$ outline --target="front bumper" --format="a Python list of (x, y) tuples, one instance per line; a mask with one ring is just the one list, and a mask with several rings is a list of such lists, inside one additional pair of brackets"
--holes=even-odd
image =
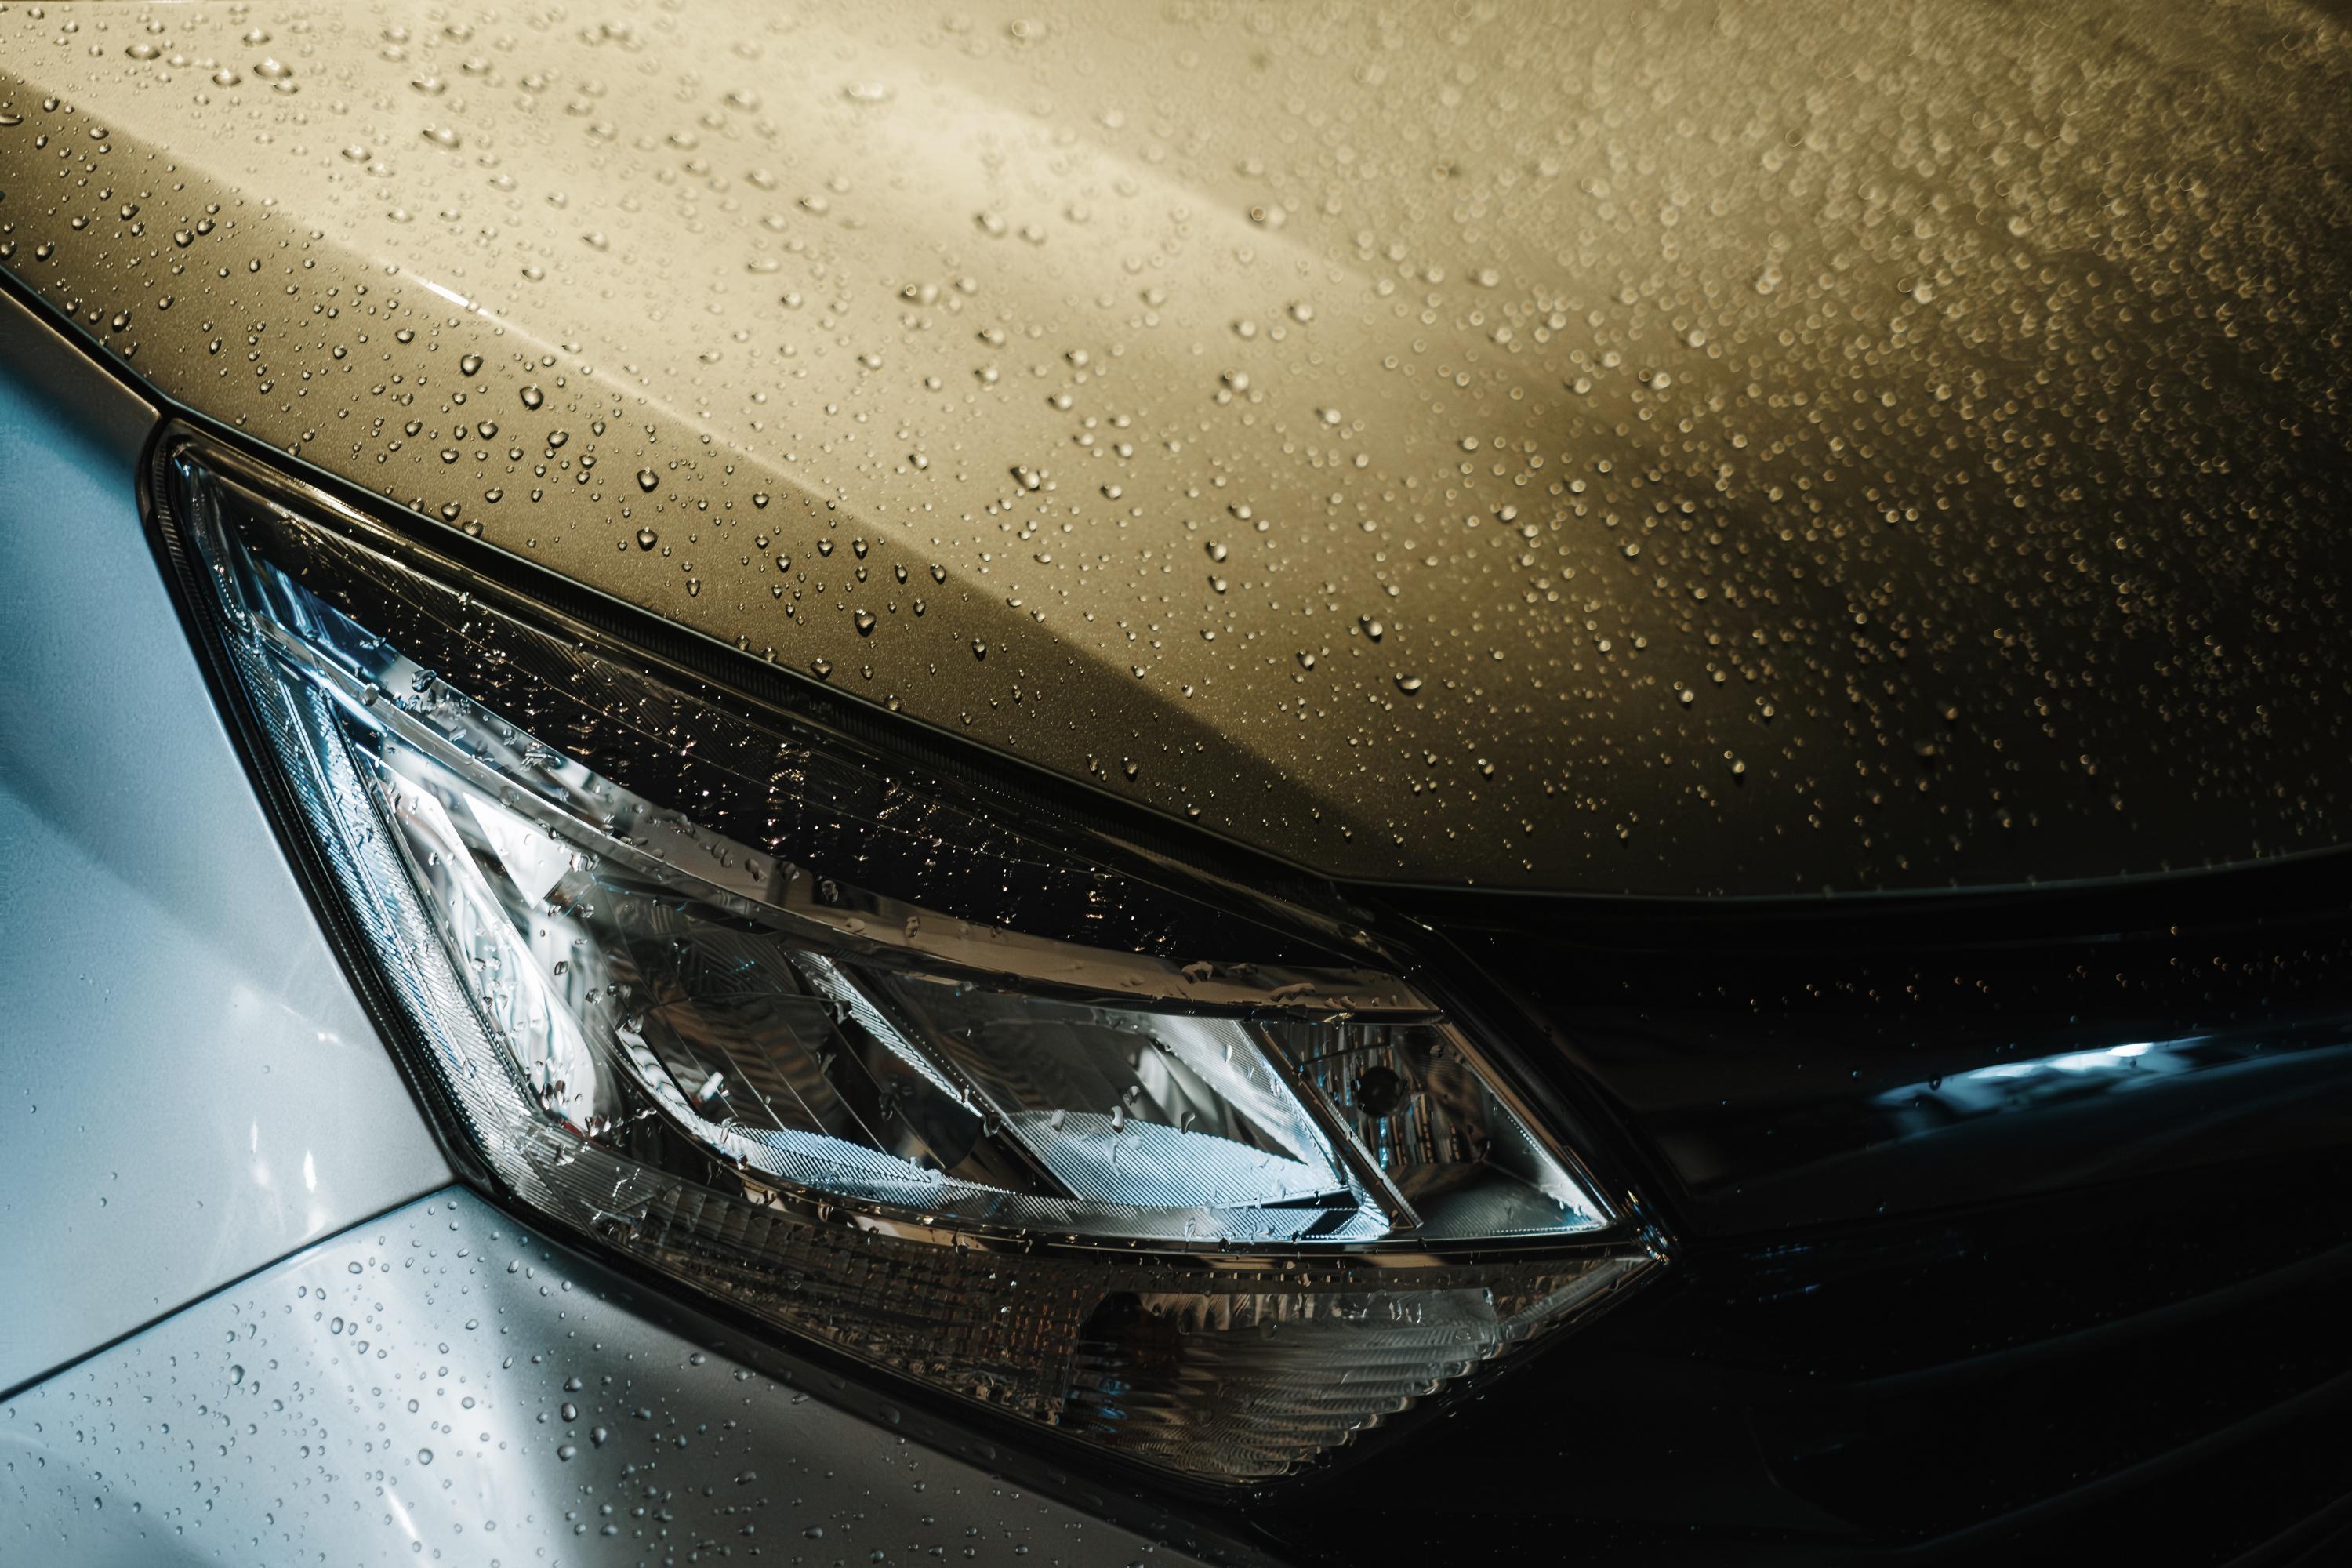
[(663, 1563), (747, 1557), (817, 1563), (946, 1560), (1080, 1564), (1187, 1563), (1181, 1552), (1026, 1491), (961, 1459), (825, 1402), (845, 1392), (770, 1376), (654, 1321), (657, 1307), (604, 1279), (468, 1192), (452, 1188), (352, 1228), (216, 1294), (0, 1405), (0, 1559), (108, 1564), (295, 1563)]

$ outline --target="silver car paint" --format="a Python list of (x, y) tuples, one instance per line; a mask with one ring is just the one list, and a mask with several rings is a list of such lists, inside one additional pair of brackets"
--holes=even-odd
[(615, 1564), (758, 1555), (781, 1563), (947, 1560), (1076, 1564), (1191, 1562), (1180, 1552), (1041, 1498), (657, 1328), (600, 1294), (537, 1238), (473, 1195), (453, 1189), (319, 1245), (0, 1406), (0, 1560), (148, 1565), (311, 1562)]
[(146, 411), (14, 302), (0, 295), (0, 1390), (17, 1385), (346, 1226), (447, 1184), (451, 1173), (297, 887), (225, 731), (143, 534), (132, 479)]

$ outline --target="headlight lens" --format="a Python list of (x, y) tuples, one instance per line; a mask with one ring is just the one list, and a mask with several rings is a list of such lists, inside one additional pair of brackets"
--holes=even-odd
[[(173, 544), (276, 769), (463, 1134), (513, 1195), (667, 1274), (877, 1365), (1192, 1477), (1232, 1482), (1283, 1476), (1498, 1354), (1559, 1326), (1651, 1267), (1655, 1247), (1552, 1142), (1460, 1026), (1396, 974), (1328, 963), (1327, 950), (1011, 829), (933, 781), (908, 778), (856, 744), (625, 645), (527, 597), (499, 593), (381, 524), (191, 436), (171, 447), (156, 480)], [(1187, 943), (1221, 939), (1268, 949), (1192, 955)]]

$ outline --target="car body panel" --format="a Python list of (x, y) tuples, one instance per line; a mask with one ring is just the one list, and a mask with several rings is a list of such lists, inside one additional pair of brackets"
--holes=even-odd
[(1071, 1564), (1191, 1563), (1191, 1556), (1007, 1482), (676, 1334), (613, 1297), (545, 1243), (470, 1194), (452, 1189), (325, 1240), (0, 1405), (0, 1556), (100, 1565), (538, 1561), (617, 1565), (731, 1554), (818, 1562), (978, 1557)]
[(449, 1169), (289, 868), (222, 723), (148, 546), (133, 486), (140, 409), (103, 375), (7, 299), (0, 299), (0, 994), (7, 1003), (0, 1055), (9, 1089), (0, 1179), (0, 1389), (15, 1387), (331, 1232), (449, 1182)]
[[(601, 588), (916, 719), (1339, 877), (1683, 896), (2050, 882), (2269, 857), (2339, 843), (2351, 818), (2352, 690), (2337, 637), (2346, 426), (2347, 43), (2326, 16), (2286, 4), (2191, 14), (2083, 0), (2022, 26), (1999, 6), (1513, 9), (1339, 18), (1307, 11), (1230, 28), (1112, 5), (861, 19), (695, 4), (592, 26), (394, 5), (258, 26), (243, 15), (47, 7), (0, 16), (0, 263), (177, 402)], [(2227, 181), (2171, 173), (2227, 159)]]
[(1510, 999), (1513, 1035), (1548, 1043), (1538, 1055), (1570, 1088), (1598, 1094), (1597, 1118), (1634, 1130), (1652, 1162), (1638, 1184), (1675, 1235), (1762, 1237), (1799, 1227), (1884, 1222), (2070, 1192), (2104, 1205), (2141, 1181), (2352, 1144), (2352, 931), (2339, 861), (2313, 860), (2184, 877), (2164, 889), (2044, 890), (1974, 903), (1946, 893), (1894, 908), (1823, 902), (1761, 923), (1725, 911), (1651, 921), (1513, 908), (1514, 900), (1436, 899), (1415, 909)]

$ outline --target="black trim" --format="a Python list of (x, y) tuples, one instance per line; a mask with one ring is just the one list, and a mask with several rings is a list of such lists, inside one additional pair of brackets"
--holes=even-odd
[(1475, 889), (1355, 889), (1367, 900), (1389, 896), (1434, 923), (1484, 930), (1532, 928), (1597, 949), (1656, 948), (1689, 942), (1715, 946), (1734, 939), (1754, 952), (1818, 951), (1826, 943), (1848, 950), (2028, 947), (2055, 939), (2113, 938), (2183, 929), (2238, 929), (2280, 916), (2343, 910), (2352, 900), (2352, 845), (2305, 851), (2257, 863), (2190, 869), (2100, 882), (1826, 895), (1804, 899), (1664, 900)]

